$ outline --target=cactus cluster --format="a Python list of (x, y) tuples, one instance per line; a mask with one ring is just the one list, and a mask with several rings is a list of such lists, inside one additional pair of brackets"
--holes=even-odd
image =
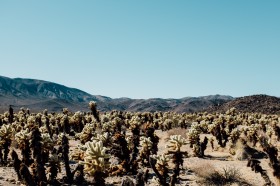
[[(40, 113), (31, 113), (28, 109), (21, 108), (17, 114), (11, 110), (0, 115), (0, 163), (5, 166), (11, 161), (20, 181), (28, 185), (55, 185), (72, 184), (81, 185), (85, 184), (106, 185), (105, 177), (110, 176), (128, 176), (140, 186), (152, 181), (149, 175), (157, 175), (153, 180), (161, 185), (172, 185), (179, 184), (182, 171), (188, 169), (184, 164), (185, 159), (192, 155), (201, 158), (208, 158), (207, 145), (209, 141), (213, 151), (233, 149), (239, 140), (247, 141), (248, 146), (259, 147), (268, 155), (271, 167), (276, 178), (280, 177), (277, 172), (279, 168), (278, 153), (278, 146), (280, 135), (280, 116), (255, 113), (240, 113), (234, 108), (224, 113), (191, 113), (157, 112), (152, 113), (146, 112), (135, 113), (122, 111), (98, 112), (96, 102), (89, 102), (89, 112), (71, 112), (70, 109), (64, 108), (61, 113), (51, 113), (46, 110)], [(165, 148), (158, 145), (160, 140), (158, 132), (167, 132), (174, 128), (180, 128), (186, 135), (186, 139), (181, 135), (170, 135)], [(257, 163), (252, 166), (258, 168)], [(59, 173), (64, 168), (65, 172)], [(12, 152), (10, 157), (8, 151)], [(71, 166), (72, 162), (76, 166)], [(87, 179), (83, 176), (87, 174)]]

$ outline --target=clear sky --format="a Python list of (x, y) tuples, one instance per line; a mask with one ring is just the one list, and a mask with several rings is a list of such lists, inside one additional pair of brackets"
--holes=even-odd
[(13, 78), (18, 77), (40, 79), (54, 82), (83, 90), (94, 95), (103, 95), (111, 97), (150, 98), (158, 97), (165, 98), (180, 98), (188, 96), (200, 96), (214, 94), (230, 95), (235, 97), (256, 94), (266, 94), (280, 97), (280, 0), (234, 0), (230, 1), (220, 0), (127, 0), (64, 0), (28, 1), (0, 0), (0, 75)]

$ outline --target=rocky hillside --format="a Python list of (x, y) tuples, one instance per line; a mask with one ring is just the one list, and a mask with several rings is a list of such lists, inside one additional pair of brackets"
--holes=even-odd
[(22, 107), (28, 108), (32, 111), (40, 111), (46, 108), (50, 111), (61, 111), (62, 108), (68, 108), (72, 111), (82, 110), (83, 111), (88, 111), (88, 103), (91, 99), (98, 103), (98, 109), (101, 111), (120, 110), (125, 111), (132, 111), (136, 112), (141, 111), (149, 111), (151, 112), (158, 111), (193, 112), (200, 111), (209, 107), (220, 105), (232, 100), (233, 98), (229, 96), (224, 96), (218, 95), (199, 97), (188, 97), (180, 99), (162, 99), (158, 98), (148, 99), (137, 99), (123, 98), (113, 99), (108, 97), (96, 95), (92, 95), (78, 89), (68, 87), (58, 84), (46, 81), (32, 79), (14, 78), (15, 79), (0, 76), (0, 111), (2, 112), (8, 109), (9, 105), (13, 105), (16, 110)]
[(238, 111), (243, 112), (254, 112), (268, 114), (280, 114), (280, 98), (272, 96), (264, 95), (251, 95), (253, 96), (248, 96), (237, 98), (233, 100), (219, 106), (214, 106), (205, 110), (212, 112), (224, 112), (229, 109), (233, 107), (235, 107)]
[(179, 99), (163, 99), (159, 98), (145, 99), (131, 99), (127, 98), (113, 99), (109, 101), (105, 102), (101, 105), (103, 110), (125, 110), (135, 112), (141, 111), (142, 112), (169, 111), (174, 111), (179, 113), (186, 112), (198, 112), (212, 106), (220, 105), (225, 103), (233, 99), (232, 97), (228, 96), (214, 95), (209, 96), (197, 97), (190, 97)]
[(66, 107), (70, 108), (74, 110), (83, 110), (87, 109), (87, 105), (84, 103), (88, 103), (90, 100), (99, 101), (103, 101), (111, 98), (100, 96), (94, 96), (89, 94), (85, 92), (74, 88), (70, 88), (62, 85), (50, 82), (40, 80), (30, 79), (15, 78), (15, 79), (0, 76), (0, 110), (7, 110), (8, 106), (11, 105), (16, 108), (24, 107), (36, 111), (46, 108), (52, 111), (59, 111), (63, 108)]

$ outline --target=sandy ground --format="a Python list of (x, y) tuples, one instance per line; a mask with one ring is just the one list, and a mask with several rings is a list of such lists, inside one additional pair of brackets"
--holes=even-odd
[[(206, 157), (202, 158), (192, 157), (192, 150), (187, 144), (182, 150), (189, 152), (189, 157), (184, 159), (184, 169), (180, 175), (181, 180), (179, 185), (186, 186), (184, 185), (194, 186), (205, 185), (198, 182), (201, 179), (196, 172), (199, 171), (208, 171), (215, 170), (221, 172), (223, 171), (223, 168), (231, 167), (237, 169), (240, 174), (241, 178), (250, 185), (255, 186), (259, 186), (264, 185), (265, 182), (259, 173), (254, 173), (250, 168), (246, 166), (247, 161), (241, 161), (235, 160), (233, 156), (228, 152), (228, 148), (222, 149), (217, 149), (213, 151), (212, 150), (209, 143), (205, 152)], [(11, 185), (22, 185), (17, 179), (16, 173), (12, 167), (0, 167), (0, 185), (6, 186)], [(160, 140), (158, 147), (159, 151), (158, 154), (161, 154), (167, 151), (166, 150), (165, 146), (167, 143), (167, 139), (170, 134), (167, 130), (163, 132), (158, 130), (155, 133), (159, 136)], [(272, 174), (271, 169), (268, 164), (269, 160), (267, 159), (261, 159), (261, 165), (267, 172), (272, 182), (276, 183), (276, 181)], [(106, 184), (111, 185), (121, 185), (122, 177), (116, 177), (112, 177), (106, 178)], [(70, 149), (73, 149), (78, 143), (74, 141), (70, 141)], [(146, 185), (155, 185), (151, 182), (151, 178)], [(155, 174), (150, 169), (150, 178)], [(75, 165), (70, 166), (74, 169)], [(63, 177), (60, 173), (59, 178)], [(92, 178), (86, 177), (87, 180)], [(62, 167), (63, 173), (64, 171), (64, 167)], [(235, 183), (231, 185), (236, 185)]]

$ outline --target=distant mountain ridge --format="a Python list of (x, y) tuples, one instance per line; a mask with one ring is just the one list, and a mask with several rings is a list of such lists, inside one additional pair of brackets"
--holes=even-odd
[(255, 95), (240, 97), (221, 105), (212, 107), (207, 109), (208, 112), (225, 112), (231, 108), (235, 108), (240, 112), (262, 113), (265, 114), (280, 114), (280, 98), (274, 96), (270, 96), (261, 94), (259, 95)]
[(74, 111), (80, 110), (83, 111), (89, 111), (88, 106), (88, 102), (92, 100), (96, 101), (98, 105), (98, 110), (105, 111), (117, 110), (139, 112), (150, 111), (148, 112), (163, 111), (188, 112), (195, 112), (207, 109), (208, 107), (212, 107), (224, 104), (234, 99), (232, 96), (215, 95), (199, 97), (187, 97), (180, 99), (163, 99), (159, 98), (145, 99), (139, 99), (121, 98), (113, 99), (109, 97), (97, 95), (92, 95), (76, 88), (70, 88), (59, 84), (41, 80), (18, 78), (11, 78), (0, 76), (0, 111), (6, 111), (9, 105), (13, 105), (14, 108), (18, 109), (22, 107), (28, 108), (32, 111), (41, 111), (46, 108), (50, 111), (61, 111), (62, 108), (69, 108), (69, 110)]
[(1, 76), (0, 77), (0, 88), (1, 86), (0, 92), (1, 94), (14, 96), (20, 98), (32, 98), (32, 97), (36, 99), (42, 98), (59, 99), (65, 99), (69, 101), (82, 102), (88, 101), (93, 99), (93, 96), (87, 93), (77, 89), (73, 88), (69, 88), (65, 86), (58, 84), (45, 81), (41, 80), (27, 79), (17, 78), (13, 79)]

